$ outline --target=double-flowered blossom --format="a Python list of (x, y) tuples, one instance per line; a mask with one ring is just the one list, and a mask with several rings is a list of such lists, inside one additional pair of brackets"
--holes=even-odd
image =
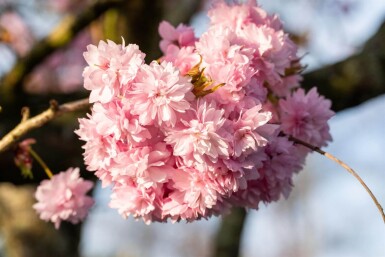
[(226, 158), (229, 156), (229, 147), (227, 142), (221, 135), (222, 128), (226, 120), (224, 118), (224, 110), (219, 110), (214, 106), (205, 104), (207, 102), (197, 102), (197, 110), (194, 110), (191, 119), (180, 118), (181, 126), (169, 130), (166, 134), (165, 142), (173, 147), (173, 154), (182, 158), (186, 164), (195, 162), (202, 163), (206, 161), (205, 157), (209, 158), (210, 161), (216, 162), (220, 156)]
[(193, 97), (192, 90), (193, 86), (187, 77), (179, 76), (179, 71), (171, 62), (163, 62), (160, 64), (154, 61), (149, 65), (143, 65), (139, 71), (130, 90), (126, 92), (131, 108), (131, 113), (139, 116), (139, 122), (144, 125), (151, 125), (156, 120), (159, 124), (164, 123), (174, 126), (176, 122), (176, 113), (184, 113), (190, 106), (189, 102)]
[(165, 21), (162, 21), (159, 26), (159, 33), (162, 38), (160, 45), (161, 50), (165, 52), (170, 46), (193, 46), (196, 40), (194, 33), (194, 31), (191, 27), (181, 24), (176, 27), (176, 28), (172, 26), (169, 22)]
[(324, 97), (318, 95), (316, 88), (312, 88), (306, 95), (303, 89), (299, 89), (291, 95), (286, 98), (279, 101), (280, 113), (282, 125), (282, 131), (287, 134), (303, 140), (319, 147), (326, 145), (326, 141), (332, 140), (329, 132), (329, 128), (326, 122), (335, 114), (330, 110), (331, 104), (330, 100), (324, 99)]
[(119, 95), (123, 87), (129, 83), (134, 79), (139, 68), (144, 63), (144, 54), (140, 51), (138, 46), (133, 44), (126, 46), (117, 44), (111, 41), (105, 42), (101, 41), (98, 46), (90, 45), (87, 48), (88, 52), (84, 53), (84, 57), (88, 64), (84, 71), (84, 87), (90, 91), (91, 89), (90, 102), (97, 102), (106, 103), (111, 101), (114, 97)]
[(331, 102), (318, 95), (316, 88), (307, 93), (299, 87), (302, 69), (296, 46), (282, 29), (282, 25), (277, 16), (269, 15), (254, 2), (228, 4), (224, 1), (217, 1), (209, 11), (210, 25), (207, 31), (197, 39), (192, 28), (182, 24), (174, 28), (169, 22), (162, 22), (159, 27), (163, 56), (149, 64), (144, 63), (144, 55), (136, 45), (126, 45), (100, 41), (98, 46), (89, 46), (84, 55), (89, 65), (83, 72), (85, 89), (91, 90), (89, 102), (94, 103), (89, 115), (79, 120), (80, 126), (76, 132), (84, 142), (84, 158), (87, 169), (94, 172), (104, 186), (110, 185), (112, 189), (110, 207), (115, 208), (124, 217), (142, 218), (146, 223), (184, 220), (191, 221), (225, 213), (232, 206), (257, 209), (261, 202), (267, 203), (278, 200), (281, 196), (288, 197), (292, 187), (292, 176), (301, 169), (307, 152), (289, 139), (294, 137), (318, 146), (325, 146), (331, 139), (327, 122), (333, 114), (330, 108)]
[(36, 191), (35, 196), (38, 202), (32, 207), (39, 213), (41, 220), (50, 221), (54, 223), (56, 228), (59, 228), (61, 221), (68, 221), (75, 224), (83, 220), (87, 215), (89, 210), (94, 203), (94, 200), (85, 194), (92, 188), (93, 183), (82, 179), (79, 173), (79, 168), (70, 168), (55, 175), (51, 179), (42, 181)]

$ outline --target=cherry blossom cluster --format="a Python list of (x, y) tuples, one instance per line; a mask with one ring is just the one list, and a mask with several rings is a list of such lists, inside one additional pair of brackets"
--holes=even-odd
[(35, 193), (35, 196), (38, 202), (34, 204), (33, 208), (36, 210), (42, 220), (54, 222), (56, 230), (60, 227), (61, 221), (65, 220), (75, 224), (83, 220), (87, 215), (89, 210), (94, 203), (94, 200), (85, 194), (93, 187), (93, 182), (84, 180), (80, 176), (80, 172), (79, 168), (70, 168), (51, 177), (51, 179), (43, 180), (38, 187)]
[(326, 145), (331, 139), (327, 122), (333, 115), (330, 101), (319, 95), (315, 87), (307, 93), (299, 87), (301, 78), (301, 68), (296, 46), (282, 29), (282, 25), (277, 16), (268, 14), (252, 1), (244, 4), (217, 1), (209, 11), (210, 25), (206, 32), (197, 39), (192, 28), (181, 24), (175, 28), (165, 20), (159, 25), (159, 32), (162, 38), (160, 45), (164, 55), (158, 60), (146, 65), (143, 54), (137, 45), (101, 41), (98, 46), (89, 45), (84, 55), (88, 65), (83, 72), (85, 89), (91, 90), (89, 100), (93, 105), (91, 113), (79, 120), (80, 126), (76, 132), (84, 142), (84, 159), (88, 170), (94, 172), (104, 186), (112, 186), (110, 207), (116, 208), (123, 217), (141, 218), (147, 223), (154, 221), (191, 221), (224, 213), (233, 206), (257, 209), (261, 202), (267, 203), (278, 200), (281, 196), (288, 197), (292, 187), (292, 175), (300, 170), (308, 151), (291, 141), (289, 137), (295, 137), (319, 147)]

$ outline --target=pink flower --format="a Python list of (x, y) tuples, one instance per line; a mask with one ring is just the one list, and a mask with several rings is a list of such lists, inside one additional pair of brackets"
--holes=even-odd
[(237, 104), (245, 95), (245, 88), (257, 71), (252, 66), (253, 55), (255, 51), (254, 49), (237, 44), (237, 36), (230, 29), (220, 27), (217, 29), (212, 29), (202, 35), (198, 42), (196, 44), (197, 52), (202, 55), (202, 62), (201, 67), (206, 69), (205, 70), (204, 74), (214, 81), (214, 84), (226, 83), (225, 85), (218, 89), (216, 93), (209, 95), (210, 98), (214, 98), (219, 102), (226, 105), (231, 104)]
[(234, 4), (230, 6), (224, 1), (218, 1), (210, 11), (209, 9), (208, 15), (211, 21), (212, 25), (217, 25), (230, 27), (236, 29), (241, 27), (251, 21), (250, 16), (250, 10), (249, 6), (245, 5), (238, 5)]
[(230, 200), (234, 205), (257, 209), (260, 202), (268, 203), (270, 202), (279, 200), (282, 194), (286, 199), (289, 195), (292, 187), (292, 176), (302, 168), (304, 157), (294, 144), (285, 137), (278, 137), (271, 140), (264, 150), (263, 156), (260, 154), (254, 157), (261, 159), (263, 165), (254, 170), (254, 168), (250, 169), (249, 173), (254, 173), (254, 175), (246, 175), (247, 181), (247, 186), (233, 195)]
[(38, 187), (35, 196), (38, 202), (32, 206), (39, 214), (41, 219), (55, 223), (55, 228), (58, 229), (60, 225), (61, 221), (65, 220), (75, 224), (84, 219), (94, 202), (92, 198), (85, 194), (91, 189), (93, 185), (91, 181), (86, 181), (79, 177), (79, 168), (70, 168), (65, 171), (59, 173), (55, 175), (49, 180), (44, 180)]
[[(265, 138), (258, 133), (257, 129), (266, 124), (271, 118), (271, 113), (267, 112), (261, 112), (261, 105), (257, 105), (243, 113), (240, 117), (238, 121), (234, 124), (235, 128), (234, 139), (234, 156), (238, 157), (246, 151), (256, 151), (258, 147), (264, 146), (268, 143), (268, 139)], [(273, 133), (275, 128), (271, 127), (270, 131)], [(271, 124), (266, 126), (272, 126)]]
[(101, 136), (98, 132), (97, 123), (90, 114), (89, 116), (90, 119), (79, 119), (80, 127), (79, 129), (75, 131), (80, 137), (80, 139), (86, 141), (86, 143), (83, 147), (85, 150), (84, 154), (84, 159), (88, 170), (93, 171), (100, 169), (107, 169), (111, 163), (111, 159), (117, 155), (120, 150), (120, 146), (122, 147), (118, 140), (114, 139), (113, 135), (109, 135)]
[(119, 214), (123, 217), (126, 218), (131, 215), (135, 218), (142, 218), (148, 225), (154, 218), (152, 214), (157, 208), (158, 210), (160, 203), (158, 200), (160, 195), (162, 195), (162, 189), (148, 188), (149, 189), (139, 187), (133, 182), (130, 183), (118, 184), (113, 187), (113, 192), (111, 195), (111, 200), (109, 205), (111, 208), (118, 209)]
[(222, 62), (228, 59), (227, 56), (229, 53), (234, 52), (240, 48), (241, 45), (235, 46), (234, 50), (229, 51), (232, 45), (236, 45), (235, 43), (236, 35), (234, 32), (227, 28), (220, 27), (216, 29), (210, 29), (206, 32), (202, 34), (202, 35), (196, 43), (196, 47), (197, 51), (202, 57), (204, 62), (208, 64), (216, 63), (218, 62)]
[(164, 214), (171, 216), (174, 221), (179, 220), (180, 218), (188, 220), (194, 220), (205, 215), (207, 209), (211, 209), (216, 203), (220, 196), (217, 192), (215, 182), (211, 179), (209, 177), (207, 173), (202, 173), (192, 168), (188, 169), (182, 170), (176, 172), (173, 179), (175, 190), (170, 195), (164, 206)]
[(259, 27), (252, 24), (250, 24), (242, 30), (239, 36), (243, 40), (245, 45), (257, 49), (253, 62), (253, 68), (260, 71), (257, 74), (259, 80), (267, 80), (270, 89), (276, 94), (281, 97), (290, 93), (290, 89), (297, 85), (298, 80), (296, 81), (285, 81), (286, 74), (285, 73), (287, 69), (291, 69), (298, 58), (296, 54), (297, 52), (297, 46), (289, 39), (288, 35), (281, 30), (277, 31), (270, 27), (264, 26)]
[(173, 222), (183, 219), (183, 220), (192, 221), (202, 218), (207, 218), (214, 214), (213, 208), (225, 198), (226, 198), (234, 191), (238, 190), (238, 174), (228, 170), (224, 165), (217, 165), (211, 170), (199, 170), (194, 167), (186, 167), (184, 166), (175, 171), (172, 177), (172, 184), (171, 191), (168, 196), (164, 200), (162, 211), (163, 216), (169, 216)]
[(167, 22), (162, 22), (158, 28), (162, 39), (160, 44), (164, 56), (148, 65), (143, 63), (143, 55), (136, 46), (123, 47), (110, 42), (89, 47), (85, 56), (89, 65), (84, 72), (85, 87), (91, 90), (90, 102), (95, 102), (91, 115), (84, 119), (80, 119), (80, 127), (76, 132), (85, 143), (84, 159), (88, 170), (94, 171), (104, 185), (113, 185), (110, 206), (115, 209), (125, 218), (131, 215), (136, 218), (142, 218), (146, 223), (184, 220), (191, 221), (225, 213), (233, 206), (257, 208), (260, 202), (268, 203), (289, 195), (292, 185), (292, 175), (300, 170), (307, 152), (291, 142), (287, 136), (292, 135), (318, 145), (324, 145), (330, 137), (327, 121), (331, 116), (330, 103), (312, 90), (306, 96), (302, 89), (292, 92), (298, 86), (301, 79), (297, 48), (284, 31), (277, 16), (270, 16), (252, 0), (242, 5), (238, 0), (232, 4), (219, 0), (209, 12), (211, 23), (209, 29), (197, 40), (191, 28), (181, 25), (175, 28)]
[[(90, 118), (94, 121), (95, 131), (99, 136), (104, 137), (111, 136), (116, 140), (125, 142), (129, 148), (138, 145), (139, 143), (151, 138), (150, 132), (145, 128), (139, 124), (138, 117), (130, 114), (130, 112), (125, 110), (120, 102), (112, 102), (105, 104), (95, 103), (92, 108), (92, 115)], [(80, 129), (77, 135), (81, 135)]]
[[(85, 151), (84, 155), (88, 170), (93, 171), (100, 169), (105, 170), (110, 170), (112, 159), (117, 157), (120, 152), (128, 150), (146, 143), (143, 142), (152, 138), (150, 131), (139, 124), (138, 118), (132, 115), (127, 111), (124, 110), (119, 102), (111, 102), (106, 104), (95, 103), (92, 109), (92, 115), (88, 114), (88, 119), (79, 119), (80, 127), (74, 132), (79, 135), (80, 139), (86, 141), (86, 143), (83, 147)], [(104, 184), (109, 184), (106, 180)]]
[(184, 47), (180, 48), (176, 46), (172, 45), (170, 45), (167, 49), (167, 51), (163, 57), (160, 59), (163, 61), (172, 62), (179, 70), (181, 75), (183, 76), (187, 74), (190, 70), (200, 62), (200, 56), (195, 52), (195, 48), (190, 46), (191, 47)]
[(168, 62), (163, 62), (160, 64), (154, 61), (149, 65), (143, 65), (139, 71), (132, 88), (127, 94), (126, 98), (131, 104), (131, 113), (139, 116), (139, 122), (144, 125), (151, 125), (156, 119), (158, 124), (166, 123), (167, 125), (174, 126), (176, 122), (176, 113), (183, 113), (190, 108), (189, 100), (193, 99), (193, 95), (191, 91), (193, 86), (186, 77), (181, 77), (177, 68)]
[(104, 188), (112, 184), (113, 183), (113, 179), (112, 176), (108, 170), (104, 169), (100, 168), (102, 169), (99, 169), (94, 173), (96, 177), (100, 180), (102, 184), (102, 188)]
[(164, 143), (160, 143), (152, 147), (146, 147), (136, 148), (126, 152), (120, 152), (116, 158), (114, 158), (114, 163), (109, 170), (113, 180), (123, 184), (128, 179), (133, 181), (138, 185), (144, 188), (148, 188), (156, 186), (156, 183), (162, 183), (166, 182), (170, 173), (174, 171), (174, 168), (168, 163), (171, 153)]
[(215, 98), (215, 100), (221, 104), (226, 105), (230, 104), (237, 105), (242, 99), (245, 95), (245, 87), (250, 80), (254, 73), (254, 71), (247, 65), (237, 64), (227, 63), (229, 64), (221, 63), (216, 63), (213, 65), (209, 65), (205, 71), (205, 75), (206, 74), (214, 81), (214, 85), (224, 83), (224, 85), (218, 89), (217, 89), (215, 94), (208, 95), (208, 98)]
[(249, 1), (244, 4), (236, 3), (228, 4), (224, 1), (218, 1), (209, 12), (209, 16), (211, 20), (211, 25), (208, 32), (204, 33), (197, 43), (197, 47), (198, 51), (203, 53), (204, 58), (210, 61), (214, 58), (226, 48), (223, 39), (227, 39), (230, 45), (241, 45), (243, 49), (250, 49), (254, 52), (249, 64), (256, 72), (255, 74), (259, 80), (268, 82), (271, 90), (281, 97), (286, 95), (295, 83), (282, 82), (282, 77), (285, 76), (285, 71), (291, 67), (293, 61), (297, 60), (297, 47), (289, 38), (287, 34), (282, 30), (282, 25), (276, 16), (270, 16), (263, 10), (255, 4), (255, 1)]
[(98, 47), (90, 44), (87, 48), (88, 51), (84, 53), (84, 57), (89, 65), (83, 72), (84, 80), (84, 87), (89, 90), (91, 90), (90, 99), (91, 103), (99, 101), (103, 103), (106, 103), (110, 101), (116, 96), (122, 94), (123, 87), (128, 85), (134, 79), (139, 68), (144, 63), (144, 54), (139, 49), (137, 45), (131, 44), (127, 46), (118, 44), (118, 45), (111, 41), (103, 42), (105, 41), (100, 41)]
[(165, 142), (173, 146), (173, 155), (182, 157), (188, 162), (195, 160), (200, 163), (203, 163), (207, 156), (211, 161), (216, 162), (219, 156), (226, 159), (229, 155), (228, 142), (220, 135), (220, 131), (226, 119), (223, 116), (225, 111), (216, 109), (214, 105), (208, 104), (204, 101), (197, 101), (197, 110), (194, 110), (194, 114), (192, 118), (188, 120), (180, 120), (184, 127), (169, 130), (165, 139)]
[(162, 21), (159, 26), (158, 30), (160, 35), (162, 39), (160, 43), (160, 47), (163, 53), (166, 53), (169, 46), (175, 45), (179, 47), (190, 46), (194, 45), (194, 44), (196, 40), (194, 33), (193, 28), (180, 24), (176, 27), (178, 28), (173, 27), (170, 23), (166, 21)]
[(331, 104), (330, 100), (326, 100), (323, 96), (319, 96), (316, 88), (312, 88), (306, 95), (304, 89), (299, 89), (290, 96), (287, 97), (286, 100), (282, 99), (279, 102), (280, 112), (282, 125), (281, 126), (283, 132), (308, 142), (317, 146), (325, 146), (327, 141), (331, 141), (331, 136), (329, 132), (328, 120), (334, 115), (334, 112), (330, 110)]
[(254, 0), (250, 0), (243, 4), (239, 1), (235, 1), (231, 4), (227, 4), (224, 0), (220, 0), (215, 3), (212, 9), (209, 10), (208, 15), (211, 21), (211, 27), (228, 27), (234, 30), (238, 30), (242, 29), (246, 25), (250, 24), (263, 25), (267, 25), (272, 27), (275, 29), (280, 29), (282, 25), (276, 15), (269, 16), (266, 11), (259, 7)]

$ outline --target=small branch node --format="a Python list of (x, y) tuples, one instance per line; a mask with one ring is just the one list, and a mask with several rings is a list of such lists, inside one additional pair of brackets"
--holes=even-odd
[(59, 110), (59, 105), (57, 101), (53, 99), (49, 101), (50, 105), (50, 109), (56, 112), (57, 111)]
[(21, 123), (23, 123), (29, 119), (30, 115), (30, 109), (27, 107), (23, 107), (21, 110), (21, 117), (22, 115)]

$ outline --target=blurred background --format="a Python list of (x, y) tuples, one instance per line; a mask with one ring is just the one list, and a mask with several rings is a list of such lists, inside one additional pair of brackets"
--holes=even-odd
[[(66, 256), (101, 257), (174, 257), (183, 256), (200, 257), (238, 256), (249, 257), (300, 257), (385, 256), (385, 229), (380, 216), (370, 198), (357, 181), (341, 168), (322, 156), (310, 155), (305, 169), (294, 178), (294, 190), (289, 198), (246, 213), (235, 211), (229, 216), (191, 223), (145, 225), (142, 221), (123, 220), (116, 211), (108, 208), (109, 190), (98, 185), (94, 192), (97, 202), (89, 217), (83, 225), (65, 225), (57, 232), (52, 225), (39, 221), (31, 207), (34, 185), (46, 177), (36, 165), (33, 180), (24, 179), (13, 163), (13, 152), (0, 153), (0, 257)], [(82, 55), (88, 44), (95, 44), (100, 40), (110, 39), (117, 42), (136, 43), (147, 54), (146, 59), (150, 61), (161, 56), (157, 28), (160, 20), (167, 20), (176, 25), (182, 22), (193, 26), (198, 36), (206, 29), (208, 21), (205, 13), (211, 1), (177, 0), (83, 0), (0, 0), (0, 133), (0, 137), (19, 123), (21, 106), (29, 106), (33, 115), (47, 108), (50, 99), (55, 99), (60, 103), (88, 97), (82, 86), (82, 73), (85, 63)], [(302, 64), (307, 66), (303, 83), (307, 89), (317, 85), (320, 93), (333, 100), (333, 109), (338, 113), (331, 121), (331, 132), (334, 140), (326, 150), (336, 155), (357, 170), (381, 203), (385, 205), (385, 95), (385, 0), (261, 0), (257, 2), (270, 13), (278, 13), (287, 30), (301, 47)], [(72, 166), (83, 167), (82, 176), (91, 178), (92, 174), (86, 172), (83, 165), (81, 144), (72, 132), (77, 126), (77, 118), (86, 115), (80, 112), (62, 117), (42, 128), (27, 135), (38, 139), (35, 148), (53, 170), (60, 171)], [(222, 239), (223, 234), (227, 235), (230, 244)]]

